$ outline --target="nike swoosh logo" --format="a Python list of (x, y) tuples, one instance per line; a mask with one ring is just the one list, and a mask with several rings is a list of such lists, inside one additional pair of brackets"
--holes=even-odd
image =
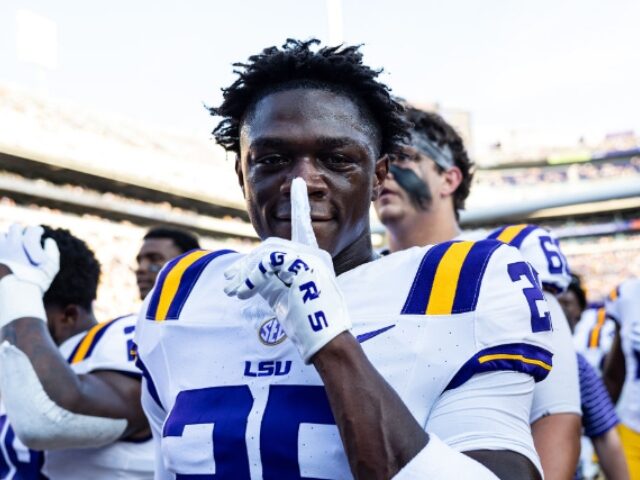
[(395, 327), (395, 324), (386, 327), (359, 335), (355, 338), (359, 341), (358, 342), (362, 343), (391, 329), (391, 328)]

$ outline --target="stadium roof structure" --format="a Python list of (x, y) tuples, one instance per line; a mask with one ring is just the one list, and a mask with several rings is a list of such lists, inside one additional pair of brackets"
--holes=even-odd
[[(58, 185), (78, 185), (97, 192), (117, 194), (152, 203), (163, 203), (196, 213), (209, 233), (254, 238), (232, 163), (212, 140), (186, 137), (178, 134), (157, 131), (128, 120), (98, 113), (68, 103), (52, 100), (18, 88), (0, 85), (0, 170), (16, 173), (26, 178), (43, 179)], [(104, 201), (96, 203), (91, 196), (76, 197), (48, 188), (30, 192), (34, 198), (40, 196), (43, 201), (71, 204), (91, 210), (104, 210), (105, 215), (112, 216), (122, 211), (114, 200), (109, 206)], [(29, 189), (26, 184), (17, 185), (16, 179), (4, 178), (1, 187), (2, 191), (26, 195)], [(175, 218), (169, 223), (181, 224)]]

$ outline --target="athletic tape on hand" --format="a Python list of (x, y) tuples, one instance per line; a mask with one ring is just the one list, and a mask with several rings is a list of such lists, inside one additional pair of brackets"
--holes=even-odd
[(314, 247), (319, 247), (312, 226), (308, 196), (307, 186), (304, 180), (300, 177), (296, 177), (292, 182), (291, 187), (291, 217), (292, 241)]

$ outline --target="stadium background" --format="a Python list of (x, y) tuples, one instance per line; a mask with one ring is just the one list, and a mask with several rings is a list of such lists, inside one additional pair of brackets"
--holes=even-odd
[[(56, 27), (48, 38), (44, 31), (56, 24), (41, 15), (17, 9), (9, 12), (26, 30), (15, 34), (29, 37), (35, 25), (41, 45), (27, 45), (27, 53), (17, 39), (18, 61), (31, 66), (36, 82), (20, 82), (0, 70), (0, 229), (14, 222), (40, 223), (67, 228), (90, 244), (104, 267), (96, 311), (100, 320), (135, 309), (138, 302), (134, 275), (135, 257), (146, 229), (153, 225), (170, 225), (188, 228), (201, 235), (203, 247), (247, 250), (257, 241), (245, 211), (233, 169), (233, 161), (205, 134), (161, 128), (145, 121), (56, 95), (47, 88), (47, 72), (57, 68), (56, 52), (46, 50), (56, 38)], [(415, 93), (406, 99), (426, 108), (439, 112), (462, 133), (478, 165), (472, 192), (462, 219), (464, 228), (489, 229), (505, 223), (533, 222), (554, 228), (572, 269), (584, 277), (590, 301), (598, 301), (623, 279), (640, 274), (640, 140), (632, 128), (620, 129), (618, 120), (587, 136), (533, 134), (529, 128), (515, 128), (492, 143), (478, 144), (475, 111), (464, 108), (451, 109)], [(328, 0), (329, 38), (342, 38), (343, 33), (335, 30), (336, 14), (342, 15), (340, 0)], [(384, 245), (384, 230), (372, 213), (374, 245)], [(251, 50), (278, 41), (269, 43), (255, 42)]]

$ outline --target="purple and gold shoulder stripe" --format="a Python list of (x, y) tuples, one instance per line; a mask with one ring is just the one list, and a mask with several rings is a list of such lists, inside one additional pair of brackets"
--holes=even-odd
[(475, 311), (480, 290), (480, 286), (489, 260), (494, 251), (502, 244), (494, 240), (483, 240), (478, 242), (466, 241), (451, 241), (436, 245), (429, 249), (422, 260), (401, 313), (405, 314), (430, 315), (448, 315)]
[(100, 323), (90, 328), (73, 350), (66, 361), (71, 364), (77, 364), (89, 358), (93, 352), (96, 346), (107, 330), (119, 320), (128, 316), (128, 314), (108, 321)]
[(523, 343), (512, 343), (486, 348), (477, 353), (462, 366), (449, 383), (445, 390), (457, 388), (466, 382), (475, 374), (493, 371), (514, 371), (526, 373), (532, 376), (536, 382), (543, 381), (552, 369), (552, 353), (545, 349), (531, 344)]
[(227, 253), (236, 253), (231, 250), (221, 250), (213, 252), (205, 250), (192, 250), (168, 262), (158, 276), (147, 310), (146, 319), (155, 321), (177, 320), (189, 295), (195, 284), (207, 265), (216, 258)]
[(531, 232), (539, 228), (537, 225), (519, 224), (517, 225), (513, 225), (501, 227), (493, 231), (487, 238), (497, 240), (515, 247), (520, 248), (523, 242)]

